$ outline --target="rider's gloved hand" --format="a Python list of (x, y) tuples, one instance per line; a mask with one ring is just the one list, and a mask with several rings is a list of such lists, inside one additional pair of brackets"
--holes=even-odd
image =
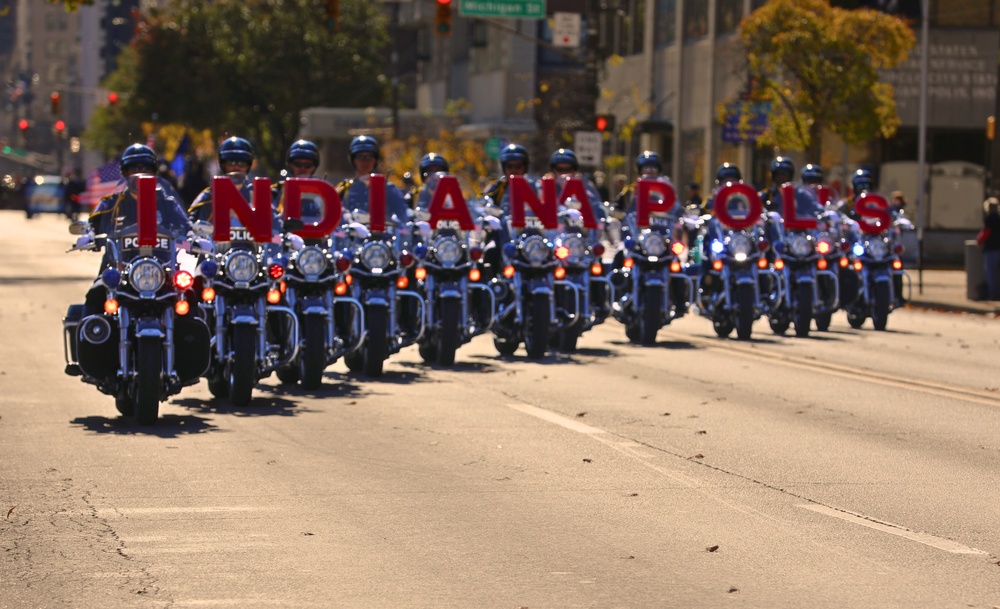
[(88, 234), (89, 235), (84, 235), (78, 238), (75, 244), (74, 249), (94, 249), (95, 247), (93, 236)]
[(294, 251), (300, 251), (304, 246), (304, 240), (299, 235), (293, 234), (287, 234), (286, 240), (290, 249)]

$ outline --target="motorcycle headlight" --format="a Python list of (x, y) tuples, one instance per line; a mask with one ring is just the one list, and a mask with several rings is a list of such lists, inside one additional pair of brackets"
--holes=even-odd
[(238, 250), (230, 253), (227, 258), (225, 264), (226, 275), (235, 282), (250, 282), (258, 273), (259, 268), (255, 256), (248, 252), (242, 250)]
[(542, 237), (538, 235), (533, 235), (526, 238), (521, 246), (522, 251), (525, 258), (531, 265), (539, 265), (548, 260), (551, 255), (551, 249)]
[(455, 265), (461, 260), (463, 253), (462, 248), (458, 240), (453, 237), (441, 237), (434, 243), (435, 253), (438, 260), (442, 265), (449, 266)]
[(296, 264), (299, 270), (305, 275), (310, 276), (315, 276), (320, 274), (326, 269), (328, 262), (326, 257), (321, 249), (317, 247), (310, 246), (303, 249), (299, 252), (296, 260)]
[(735, 257), (743, 259), (747, 257), (753, 252), (754, 248), (751, 238), (746, 233), (740, 232), (735, 232), (730, 238), (729, 246), (731, 251)]
[(144, 259), (138, 261), (131, 265), (128, 276), (130, 284), (134, 286), (137, 291), (144, 292), (149, 292), (158, 290), (163, 284), (165, 275), (162, 267), (159, 262), (151, 259)]
[(801, 258), (809, 256), (814, 253), (814, 247), (812, 242), (807, 236), (800, 234), (795, 234), (790, 238), (789, 245), (789, 251), (795, 256)]
[(869, 241), (867, 246), (868, 252), (874, 259), (883, 259), (888, 255), (889, 249), (887, 242), (883, 239), (874, 239)]
[(663, 255), (667, 250), (667, 244), (665, 238), (658, 233), (652, 232), (645, 232), (639, 236), (639, 244), (644, 253), (648, 256), (654, 256), (658, 257)]
[(581, 260), (586, 254), (586, 247), (582, 239), (576, 235), (568, 235), (560, 239), (559, 245), (566, 247), (569, 253), (567, 258)]
[(391, 248), (385, 243), (378, 241), (368, 242), (362, 249), (360, 256), (360, 261), (367, 267), (372, 270), (385, 268), (391, 264), (393, 258)]

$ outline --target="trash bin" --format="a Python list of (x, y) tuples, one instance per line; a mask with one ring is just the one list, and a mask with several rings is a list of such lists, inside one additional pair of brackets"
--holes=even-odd
[(983, 265), (983, 258), (982, 251), (976, 240), (965, 240), (965, 267), (967, 286), (967, 299), (977, 301), (985, 300), (986, 294), (986, 288)]

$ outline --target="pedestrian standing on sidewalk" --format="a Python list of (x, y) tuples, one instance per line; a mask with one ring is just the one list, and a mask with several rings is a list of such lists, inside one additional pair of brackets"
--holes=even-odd
[(987, 286), (987, 292), (988, 300), (995, 301), (1000, 301), (1000, 200), (994, 197), (990, 197), (984, 203), (984, 227), (979, 240), (983, 251), (984, 274)]

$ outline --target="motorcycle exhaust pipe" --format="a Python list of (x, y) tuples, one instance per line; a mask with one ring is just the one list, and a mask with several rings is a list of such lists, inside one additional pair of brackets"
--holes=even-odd
[(79, 335), (87, 342), (94, 345), (100, 345), (105, 343), (111, 338), (112, 332), (112, 327), (108, 320), (102, 315), (93, 315), (85, 318), (80, 324)]

